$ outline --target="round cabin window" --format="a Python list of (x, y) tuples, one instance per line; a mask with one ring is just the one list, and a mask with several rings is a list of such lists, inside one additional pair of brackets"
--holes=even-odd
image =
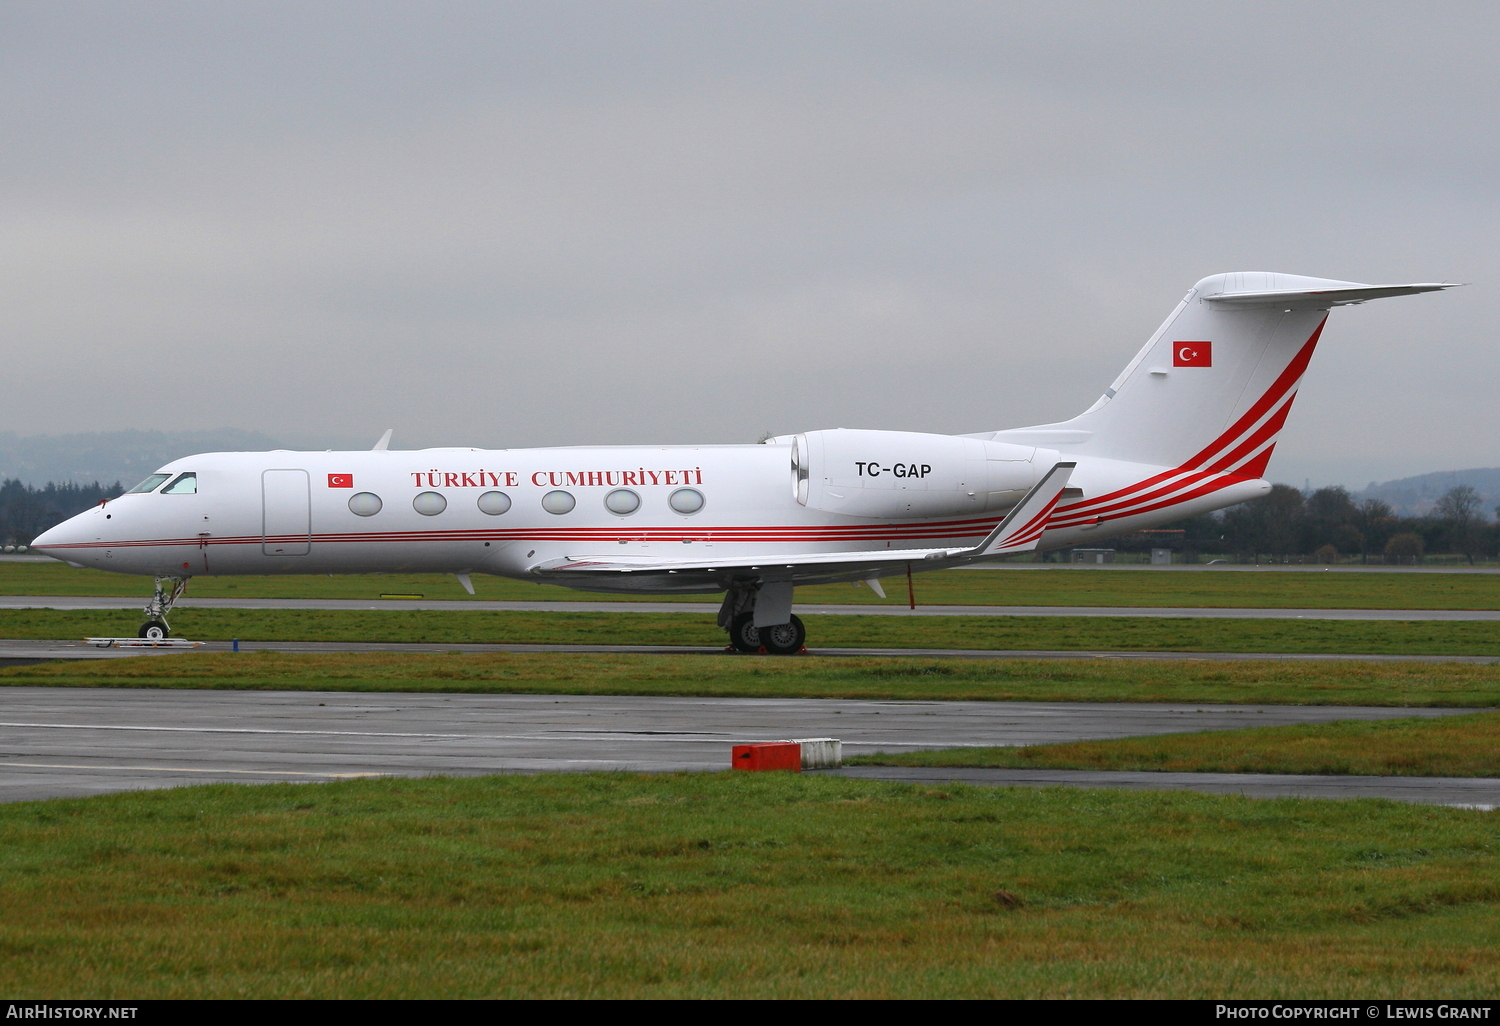
[(629, 489), (616, 489), (607, 494), (604, 501), (606, 508), (612, 513), (622, 516), (630, 515), (638, 510), (641, 504), (640, 495)]
[(493, 516), (504, 514), (511, 508), (512, 502), (507, 494), (499, 491), (488, 491), (479, 496), (477, 503), (478, 507), (483, 513)]
[(669, 505), (674, 511), (684, 515), (691, 515), (700, 511), (705, 506), (705, 498), (700, 491), (690, 488), (683, 488), (675, 491), (669, 496)]
[(378, 495), (368, 492), (360, 492), (351, 496), (348, 503), (349, 510), (358, 516), (367, 517), (372, 516), (380, 512), (383, 507), (382, 501)]
[(575, 497), (566, 491), (558, 490), (547, 492), (542, 499), (542, 506), (547, 512), (557, 515), (565, 514), (574, 509), (576, 502)]
[(447, 501), (445, 497), (439, 493), (431, 491), (419, 493), (413, 500), (413, 507), (419, 513), (426, 516), (434, 516), (440, 514), (446, 509)]

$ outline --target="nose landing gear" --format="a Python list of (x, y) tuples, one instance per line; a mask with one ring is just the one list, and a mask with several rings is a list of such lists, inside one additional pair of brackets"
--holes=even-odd
[(165, 640), (170, 634), (167, 616), (175, 602), (182, 594), (190, 578), (184, 577), (156, 577), (155, 582), (155, 590), (152, 598), (143, 609), (146, 620), (138, 630), (138, 638), (150, 640)]

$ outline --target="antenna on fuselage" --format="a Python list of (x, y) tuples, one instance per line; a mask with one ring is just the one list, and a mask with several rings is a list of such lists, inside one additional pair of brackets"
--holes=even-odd
[(388, 428), (376, 443), (372, 447), (372, 451), (383, 451), (388, 449), (393, 433), (394, 428)]

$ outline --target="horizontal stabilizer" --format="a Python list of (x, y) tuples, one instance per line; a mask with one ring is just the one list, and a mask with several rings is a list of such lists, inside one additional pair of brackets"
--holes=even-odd
[(1238, 306), (1314, 305), (1320, 308), (1356, 304), (1375, 299), (1439, 291), (1459, 286), (1459, 283), (1424, 283), (1400, 285), (1367, 285), (1356, 283), (1331, 283), (1317, 288), (1262, 291), (1228, 291), (1201, 296), (1206, 302)]

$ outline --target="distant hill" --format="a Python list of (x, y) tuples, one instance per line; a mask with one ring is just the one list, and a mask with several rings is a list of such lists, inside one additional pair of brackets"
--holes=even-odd
[(1430, 513), (1437, 500), (1450, 489), (1458, 485), (1470, 485), (1484, 498), (1484, 512), (1487, 518), (1493, 516), (1496, 505), (1500, 505), (1500, 467), (1437, 472), (1381, 483), (1372, 483), (1355, 498), (1377, 498), (1389, 503), (1399, 516), (1421, 516)]
[(281, 449), (287, 445), (260, 433), (227, 428), (207, 431), (171, 432), (129, 430), (112, 432), (24, 436), (11, 432), (0, 432), (0, 479), (17, 480), (37, 488), (49, 483), (86, 485), (96, 482), (106, 485), (118, 481), (128, 488), (164, 463), (200, 452)]

